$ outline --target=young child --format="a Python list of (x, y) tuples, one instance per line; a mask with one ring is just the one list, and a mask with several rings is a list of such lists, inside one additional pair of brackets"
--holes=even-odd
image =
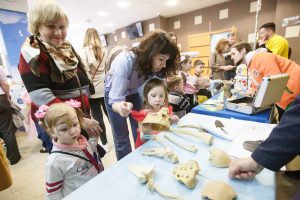
[(186, 110), (188, 114), (190, 112), (192, 108), (196, 106), (195, 96), (196, 90), (194, 81), (193, 76), (192, 76), (188, 73), (192, 66), (192, 60), (190, 56), (186, 55), (187, 56), (182, 56), (180, 60), (180, 73), (183, 79), (184, 83), (184, 88), (183, 86), (184, 92), (189, 98), (190, 100), (190, 107)]
[(196, 59), (194, 63), (194, 80), (193, 82), (197, 85), (195, 85), (197, 92), (196, 91), (196, 96), (203, 96), (207, 99), (211, 98), (212, 96), (210, 91), (206, 89), (210, 86), (210, 79), (202, 76), (201, 77), (202, 72), (203, 74), (205, 63), (199, 59)]
[(168, 114), (170, 118), (171, 123), (175, 123), (179, 120), (178, 116), (172, 114), (172, 106), (168, 106), (168, 94), (166, 86), (163, 80), (156, 78), (148, 80), (144, 87), (143, 93), (144, 103), (144, 109), (140, 111), (132, 111), (132, 114), (131, 112), (133, 118), (138, 121), (139, 127), (137, 139), (135, 144), (136, 148), (137, 148), (143, 144), (146, 140), (142, 131), (142, 122), (146, 117), (149, 114), (157, 113), (163, 108), (168, 108)]
[(80, 109), (80, 102), (71, 100), (64, 103), (58, 103), (52, 104), (50, 107), (43, 105), (39, 109), (35, 114), (36, 118), (42, 119), (42, 122), (46, 129), (53, 139), (53, 149), (47, 161), (45, 174), (46, 178), (46, 199), (61, 199), (69, 194), (94, 177), (98, 174), (103, 171), (103, 167), (97, 152), (97, 144), (98, 138), (90, 136), (88, 142), (85, 137), (81, 135), (81, 127), (83, 120), (83, 115)]
[(190, 107), (189, 96), (188, 98), (185, 94), (184, 96), (183, 85), (184, 85), (182, 77), (180, 75), (177, 75), (173, 76), (167, 77), (166, 81), (167, 87), (169, 91), (168, 98), (169, 103), (172, 107), (173, 109), (173, 113), (179, 117), (179, 118), (183, 117), (186, 113), (186, 109)]

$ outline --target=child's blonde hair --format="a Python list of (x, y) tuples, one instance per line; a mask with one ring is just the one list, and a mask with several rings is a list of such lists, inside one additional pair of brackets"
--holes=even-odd
[(182, 82), (183, 80), (182, 76), (178, 75), (172, 75), (174, 76), (170, 76), (166, 78), (166, 84), (169, 91), (172, 91), (176, 85), (180, 84), (181, 80)]
[(165, 99), (164, 106), (168, 106), (168, 93), (167, 88), (163, 80), (157, 78), (153, 78), (146, 82), (146, 84), (145, 84), (143, 92), (144, 104), (145, 107), (149, 107), (148, 95), (149, 91), (155, 87), (159, 87), (159, 86), (163, 87), (165, 94)]
[(59, 117), (65, 116), (72, 112), (75, 112), (79, 121), (80, 126), (82, 126), (83, 122), (83, 115), (82, 111), (78, 108), (75, 108), (71, 106), (66, 103), (55, 103), (50, 106), (46, 112), (45, 116), (43, 120), (44, 126), (49, 134), (50, 132), (51, 134), (51, 130), (55, 125)]
[(85, 35), (83, 47), (85, 47), (91, 45), (93, 49), (93, 51), (95, 56), (98, 61), (101, 61), (102, 55), (102, 46), (99, 35), (98, 31), (94, 28), (90, 28), (86, 30), (86, 34)]

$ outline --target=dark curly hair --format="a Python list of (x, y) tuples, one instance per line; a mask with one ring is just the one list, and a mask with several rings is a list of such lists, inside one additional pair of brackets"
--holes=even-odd
[(152, 73), (152, 67), (153, 57), (158, 54), (162, 54), (169, 55), (169, 58), (166, 63), (166, 67), (162, 69), (159, 73), (164, 77), (170, 74), (175, 74), (177, 70), (178, 66), (178, 60), (176, 59), (179, 55), (179, 51), (177, 46), (173, 40), (169, 36), (167, 33), (161, 30), (157, 30), (152, 32), (143, 39), (138, 47), (131, 49), (137, 56), (137, 60), (135, 64), (137, 72), (138, 72), (139, 76), (145, 75), (146, 77)]

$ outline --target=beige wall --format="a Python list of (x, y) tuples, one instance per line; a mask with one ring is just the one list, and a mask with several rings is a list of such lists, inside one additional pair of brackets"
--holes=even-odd
[[(166, 18), (159, 16), (155, 18), (143, 21), (143, 26), (144, 34), (149, 33), (149, 24), (154, 23), (156, 28), (160, 28), (168, 32), (174, 32), (177, 36), (178, 42), (181, 46), (181, 51), (188, 51), (188, 44), (187, 39), (189, 34), (190, 35), (209, 32), (209, 26), (212, 32), (223, 29), (229, 29), (233, 26), (237, 28), (238, 35), (241, 40), (248, 41), (248, 33), (254, 33), (255, 21), (256, 12), (250, 13), (250, 3), (257, 0), (233, 0), (221, 4), (198, 10), (184, 14), (169, 18)], [(277, 33), (283, 36), (285, 35), (285, 28), (281, 27), (282, 21), (283, 18), (300, 15), (300, 0), (262, 0), (262, 7), (259, 15), (258, 26), (268, 22), (276, 22)], [(132, 43), (140, 40), (140, 38), (132, 40), (126, 38), (124, 39), (121, 38), (121, 31), (125, 31), (124, 28), (116, 31), (118, 38), (118, 42), (114, 42), (113, 38), (111, 34), (107, 35), (109, 46), (110, 48), (115, 45), (126, 45), (130, 47)], [(300, 64), (300, 49), (295, 46), (300, 44), (300, 37), (288, 38), (288, 40), (292, 49), (292, 55), (291, 59)], [(228, 8), (229, 12), (228, 18), (220, 20), (219, 17), (219, 10), (225, 9)], [(202, 24), (194, 25), (194, 17), (202, 14)], [(174, 30), (174, 22), (180, 20), (181, 28)]]
[[(130, 39), (126, 37), (127, 38), (122, 38), (121, 36), (121, 32), (126, 31), (125, 27), (115, 31), (115, 32), (110, 34), (106, 34), (106, 36), (108, 44), (108, 49), (109, 49), (116, 45), (125, 45), (129, 47), (132, 47), (132, 43), (138, 42), (143, 38)], [(160, 24), (164, 21), (160, 16), (155, 18), (143, 21), (142, 22), (142, 26), (144, 34), (144, 35), (148, 33), (149, 31), (149, 24), (154, 23), (155, 27), (155, 28), (159, 28), (164, 25), (162, 23), (162, 25)], [(115, 34), (117, 37), (117, 42), (115, 42), (114, 38)]]
[[(213, 6), (174, 17), (168, 19), (168, 30), (176, 33), (178, 37), (178, 41), (181, 45), (183, 51), (188, 51), (187, 40), (187, 36), (193, 34), (205, 33), (205, 32), (222, 30), (223, 29), (229, 29), (233, 26), (237, 28), (237, 31), (241, 40), (247, 41), (248, 37), (248, 33), (254, 32), (255, 22), (255, 12), (250, 14), (250, 2), (255, 0), (234, 0), (226, 3)], [(259, 17), (259, 23), (273, 21), (275, 14), (276, 4), (276, 0), (263, 0), (262, 7)], [(219, 10), (226, 9), (228, 8), (228, 18), (219, 20)], [(202, 24), (194, 25), (194, 17), (202, 14)], [(176, 20), (180, 20), (181, 24), (181, 28), (174, 31), (173, 25)], [(209, 30), (209, 23), (211, 23), (211, 30)]]
[[(276, 26), (276, 30), (277, 34), (284, 36), (285, 34), (286, 27), (282, 27), (282, 20), (285, 18), (300, 15), (300, 1), (298, 0), (277, 0), (276, 13), (274, 23), (275, 21)], [(300, 42), (300, 37), (296, 37), (294, 38), (287, 38), (289, 44), (292, 49), (292, 53), (291, 60), (293, 60), (299, 64), (300, 64), (300, 50), (299, 46)]]

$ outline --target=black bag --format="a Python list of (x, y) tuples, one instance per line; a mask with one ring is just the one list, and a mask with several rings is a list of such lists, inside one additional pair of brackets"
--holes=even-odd
[(94, 95), (95, 93), (95, 88), (92, 82), (91, 84), (90, 82), (89, 87), (89, 91), (90, 95)]
[(6, 95), (0, 95), (0, 112), (2, 112), (10, 108), (11, 107), (10, 103), (7, 98)]

